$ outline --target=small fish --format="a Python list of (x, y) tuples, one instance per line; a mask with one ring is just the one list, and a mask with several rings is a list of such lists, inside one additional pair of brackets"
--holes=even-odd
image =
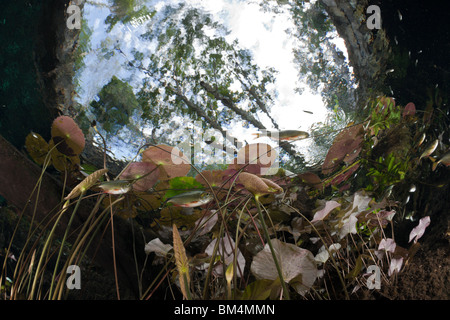
[(176, 206), (189, 208), (204, 205), (210, 202), (213, 198), (211, 194), (204, 191), (198, 190), (196, 191), (191, 191), (176, 195), (167, 199), (166, 202), (169, 202)]
[(419, 162), (421, 158), (429, 156), (430, 154), (434, 152), (437, 147), (439, 141), (440, 140), (436, 139), (427, 147), (421, 155), (419, 159)]
[(436, 161), (436, 159), (430, 157), (430, 159), (434, 162), (432, 166), (432, 171), (435, 171), (436, 168), (440, 163), (445, 165), (446, 166), (450, 166), (450, 150), (446, 152), (440, 159)]
[(426, 135), (427, 134), (423, 133), (420, 139), (419, 140), (417, 147), (418, 146), (419, 147), (424, 141), (426, 137)]
[(132, 182), (128, 180), (113, 180), (115, 181), (110, 181), (104, 182), (98, 185), (99, 188), (103, 190), (104, 193), (119, 195), (120, 194), (124, 194), (130, 191), (132, 187)]
[(305, 139), (309, 137), (309, 135), (307, 132), (298, 130), (282, 130), (280, 131), (268, 131), (264, 133), (256, 133), (252, 134), (257, 136), (255, 139), (261, 137), (265, 136), (270, 138), (274, 140), (285, 141), (293, 141), (298, 140)]

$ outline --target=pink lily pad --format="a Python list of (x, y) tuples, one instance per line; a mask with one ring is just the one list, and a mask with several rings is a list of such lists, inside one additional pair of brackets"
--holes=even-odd
[(58, 151), (68, 156), (73, 156), (81, 154), (85, 146), (85, 138), (83, 133), (73, 119), (67, 116), (59, 116), (53, 121), (51, 130), (51, 134), (54, 142)]
[(362, 148), (363, 134), (363, 124), (358, 125), (346, 128), (339, 133), (335, 139), (331, 147), (328, 152), (324, 162), (322, 166), (322, 174), (329, 174), (339, 167), (339, 165), (344, 161), (347, 165), (353, 163), (358, 156)]
[(133, 189), (136, 191), (145, 191), (153, 187), (158, 180), (160, 173), (158, 167), (154, 163), (146, 162), (135, 162), (130, 164), (124, 172), (120, 175), (120, 179), (126, 180), (130, 180), (139, 179), (133, 185)]
[(143, 152), (142, 157), (142, 162), (149, 162), (157, 165), (160, 173), (159, 178), (161, 180), (168, 180), (175, 177), (185, 176), (189, 172), (191, 167), (189, 161), (185, 155), (177, 148), (166, 145), (159, 145), (155, 146), (152, 146), (148, 148)]

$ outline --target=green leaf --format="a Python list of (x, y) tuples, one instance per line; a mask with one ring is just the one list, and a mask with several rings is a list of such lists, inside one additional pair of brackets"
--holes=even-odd
[(30, 156), (37, 164), (42, 165), (49, 150), (49, 146), (47, 142), (43, 139), (41, 135), (37, 134), (38, 133), (31, 132), (31, 133), (27, 135), (25, 143), (26, 148)]
[(272, 289), (271, 285), (275, 282), (273, 280), (261, 279), (260, 279), (248, 285), (245, 289), (241, 299), (244, 300), (266, 300), (270, 295)]
[(188, 177), (184, 176), (182, 177), (178, 177), (172, 178), (169, 182), (170, 190), (168, 190), (165, 194), (164, 199), (166, 199), (185, 192), (187, 190), (204, 189), (204, 186), (193, 177)]

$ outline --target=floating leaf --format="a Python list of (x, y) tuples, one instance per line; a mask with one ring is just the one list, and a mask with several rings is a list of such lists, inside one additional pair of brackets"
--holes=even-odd
[[(132, 206), (132, 201), (131, 199), (127, 199), (127, 201), (120, 201), (115, 203), (114, 206), (114, 215), (120, 217), (124, 219), (130, 219), (135, 218), (138, 214), (137, 208), (133, 205)], [(110, 195), (112, 196), (103, 198), (102, 203), (103, 207), (107, 208), (108, 207), (114, 202), (121, 197), (119, 196), (121, 195)]]
[(62, 153), (68, 156), (73, 156), (81, 154), (85, 146), (85, 139), (84, 135), (82, 131), (78, 126), (73, 119), (67, 116), (59, 116), (53, 121), (51, 131), (52, 138), (55, 144), (57, 149)]
[(361, 164), (357, 163), (348, 168), (346, 168), (336, 175), (330, 182), (326, 184), (326, 186), (333, 185), (338, 185), (346, 181), (351, 177), (354, 172), (356, 172), (360, 165)]
[(179, 177), (176, 177), (169, 180), (169, 190), (167, 190), (163, 199), (167, 199), (174, 196), (184, 193), (188, 190), (190, 191), (195, 190), (203, 190), (204, 188), (202, 184), (200, 183), (194, 178), (192, 177), (183, 176)]
[(348, 164), (350, 164), (356, 159), (360, 152), (362, 148), (363, 134), (363, 126), (364, 125), (360, 124), (355, 126), (345, 128), (338, 134), (329, 150), (322, 166), (322, 170), (323, 174), (329, 174), (333, 172), (343, 161)]
[(409, 241), (410, 243), (413, 239), (415, 243), (418, 239), (422, 237), (424, 233), (426, 228), (429, 226), (430, 222), (430, 216), (425, 216), (427, 217), (422, 218), (419, 220), (419, 224), (414, 228), (412, 230), (409, 236)]
[(44, 140), (42, 136), (36, 133), (32, 132), (27, 135), (27, 136), (25, 140), (25, 146), (31, 158), (39, 165), (43, 165), (44, 161), (49, 150), (49, 146), (47, 142)]
[(221, 170), (217, 170), (213, 171), (206, 170), (201, 172), (201, 175), (199, 174), (195, 177), (196, 181), (200, 182), (203, 186), (208, 187), (208, 183), (213, 187), (217, 186), (221, 186), (222, 182), (222, 179), (223, 175)]
[(245, 146), (238, 151), (234, 166), (238, 169), (245, 167), (243, 171), (250, 172), (256, 174), (265, 174), (268, 169), (275, 163), (277, 157), (277, 153), (270, 145), (263, 143), (256, 143), (254, 144), (249, 144)]
[(157, 165), (160, 173), (159, 178), (161, 180), (167, 180), (176, 177), (184, 176), (190, 171), (190, 167), (189, 160), (182, 153), (179, 149), (166, 145), (158, 145), (147, 148), (142, 154), (142, 161), (154, 163), (156, 165)]
[(242, 172), (239, 176), (238, 181), (244, 185), (244, 187), (254, 195), (258, 197), (264, 195), (274, 193), (279, 193), (283, 191), (281, 187), (274, 182), (268, 179), (259, 177), (253, 174), (245, 172)]
[(157, 210), (161, 205), (162, 201), (159, 197), (154, 194), (142, 193), (135, 193), (136, 195), (135, 205), (139, 211), (150, 211)]
[(72, 190), (64, 199), (65, 200), (72, 199), (79, 196), (82, 193), (88, 190), (97, 182), (100, 177), (108, 171), (108, 169), (101, 169), (96, 171), (87, 177), (82, 181), (74, 188)]
[[(304, 295), (314, 283), (317, 276), (317, 269), (313, 254), (308, 250), (298, 247), (295, 245), (283, 242), (277, 239), (272, 239), (272, 245), (276, 256), (281, 265), (281, 268), (284, 280), (289, 283), (289, 282), (293, 281), (292, 285), (298, 293)], [(265, 279), (274, 280), (278, 278), (278, 272), (276, 267), (268, 244), (267, 243), (262, 251), (261, 251), (255, 256), (251, 265), (251, 271), (257, 279)]]
[(416, 112), (416, 108), (414, 103), (410, 102), (405, 107), (402, 114), (402, 117), (405, 118), (414, 116)]
[(154, 163), (146, 162), (132, 162), (120, 176), (120, 179), (127, 180), (132, 180), (139, 179), (133, 183), (133, 190), (138, 191), (146, 191), (154, 186), (158, 180), (159, 176), (159, 172), (158, 167)]
[(77, 155), (73, 156), (68, 156), (62, 153), (56, 148), (54, 148), (54, 142), (52, 138), (49, 143), (49, 150), (51, 150), (51, 154), (52, 164), (56, 170), (61, 171), (59, 172), (70, 171), (75, 170), (80, 163), (79, 157)]
[(304, 172), (306, 173), (299, 174), (298, 177), (302, 182), (318, 190), (322, 190), (323, 187), (322, 182), (322, 181), (319, 176), (311, 172)]

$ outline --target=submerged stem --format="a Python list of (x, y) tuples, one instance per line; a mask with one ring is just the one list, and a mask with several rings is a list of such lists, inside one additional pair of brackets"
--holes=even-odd
[(270, 238), (267, 227), (265, 223), (264, 219), (260, 205), (259, 200), (257, 196), (255, 196), (255, 200), (260, 218), (261, 224), (265, 235), (267, 239), (268, 244), (278, 273), (283, 290), (283, 294), (285, 298), (285, 299), (290, 300), (290, 297), (289, 292), (283, 277), (282, 270), (280, 266), (273, 247)]

